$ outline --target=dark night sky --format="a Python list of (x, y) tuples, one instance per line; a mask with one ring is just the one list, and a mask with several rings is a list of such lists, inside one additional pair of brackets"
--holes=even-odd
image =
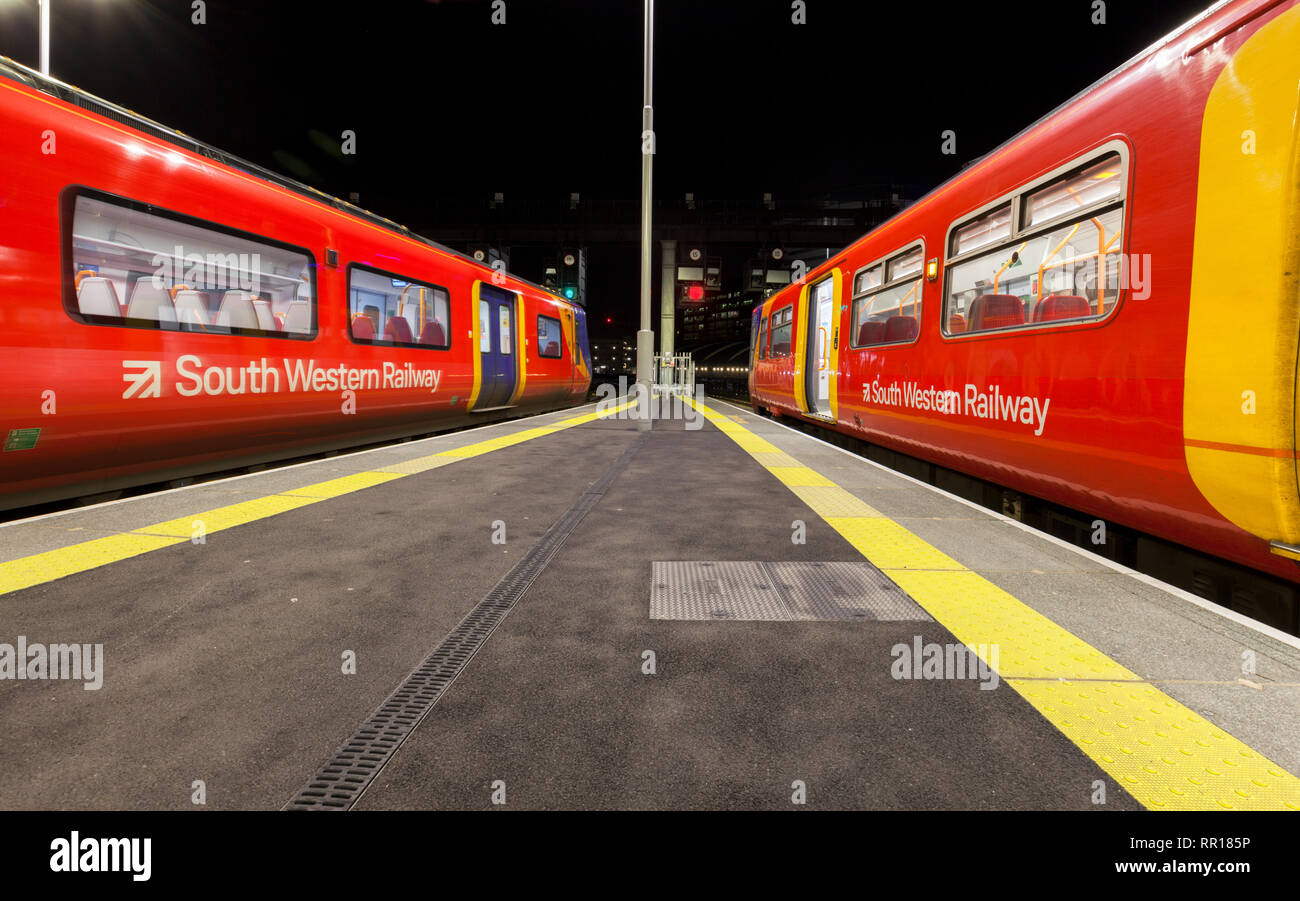
[[(337, 195), (359, 192), (362, 206), (403, 223), (425, 223), (437, 198), (483, 200), (502, 190), (510, 202), (559, 202), (572, 191), (626, 206), (629, 222), (639, 215), (642, 4), (633, 0), (507, 0), (507, 25), (491, 25), (491, 0), (373, 0), (363, 3), (207, 0), (207, 24), (191, 25), (191, 0), (54, 0), (52, 75), (208, 142)], [(1092, 1), (882, 3), (807, 0), (807, 25), (792, 25), (790, 0), (661, 0), (656, 4), (656, 195), (751, 200), (770, 190), (779, 202), (888, 181), (929, 189), (1203, 9), (1209, 0), (1108, 0), (1106, 25), (1092, 25)], [(0, 54), (37, 66), (37, 3), (0, 2)], [(601, 292), (635, 302), (635, 272), (610, 273), (636, 264), (626, 251), (592, 258), (592, 311), (613, 301)], [(342, 130), (357, 131), (357, 156), (339, 154)], [(940, 132), (957, 132), (957, 157), (940, 154)]]

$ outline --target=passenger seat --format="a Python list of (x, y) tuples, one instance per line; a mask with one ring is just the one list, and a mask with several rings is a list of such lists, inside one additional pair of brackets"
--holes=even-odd
[(134, 284), (126, 312), (127, 318), (153, 321), (166, 324), (174, 324), (176, 320), (175, 310), (168, 291), (153, 284), (151, 275), (137, 280)]
[(290, 303), (285, 314), (282, 331), (303, 334), (308, 334), (311, 330), (311, 307), (309, 302), (304, 300), (295, 300)]
[(442, 347), (446, 345), (445, 334), (442, 326), (437, 320), (431, 320), (423, 325), (419, 338), (419, 343), (425, 345), (430, 345)]
[(351, 321), (351, 334), (354, 340), (363, 341), (373, 341), (375, 337), (375, 333), (372, 320), (364, 314), (356, 314)]
[(206, 331), (209, 324), (207, 300), (206, 295), (185, 285), (177, 285), (171, 291), (177, 319), (183, 327), (187, 327), (193, 331)]
[(383, 338), (386, 341), (405, 343), (412, 343), (413, 339), (410, 326), (406, 318), (402, 316), (394, 316), (389, 319), (385, 327)]
[(1033, 322), (1039, 322), (1072, 319), (1088, 317), (1092, 314), (1091, 305), (1086, 297), (1075, 295), (1052, 294), (1037, 302), (1033, 315)]
[(868, 346), (880, 344), (884, 339), (885, 322), (878, 320), (870, 320), (861, 324), (858, 334), (857, 346)]
[(222, 328), (259, 329), (260, 325), (253, 303), (254, 297), (249, 292), (241, 290), (227, 290), (223, 296), (216, 320), (217, 326)]
[(112, 281), (107, 278), (98, 276), (92, 270), (83, 270), (77, 274), (75, 281), (79, 312), (86, 315), (110, 316), (120, 318), (122, 314), (115, 287)]
[(254, 299), (253, 304), (258, 322), (258, 326), (262, 331), (274, 332), (278, 331), (277, 321), (272, 313), (270, 305), (266, 300), (258, 299)]
[(885, 323), (883, 339), (885, 343), (912, 341), (918, 336), (919, 328), (917, 318), (913, 316), (900, 316), (896, 315), (889, 318)]
[(976, 297), (971, 303), (968, 331), (974, 332), (1025, 324), (1025, 313), (1023, 303), (1017, 295), (1007, 295), (985, 294)]

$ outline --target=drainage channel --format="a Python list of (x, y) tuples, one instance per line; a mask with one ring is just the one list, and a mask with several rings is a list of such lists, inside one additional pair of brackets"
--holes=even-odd
[(351, 808), (484, 644), (547, 565), (580, 522), (597, 503), (640, 448), (648, 433), (640, 432), (605, 472), (466, 616), (337, 751), (283, 809), (288, 810), (346, 810)]

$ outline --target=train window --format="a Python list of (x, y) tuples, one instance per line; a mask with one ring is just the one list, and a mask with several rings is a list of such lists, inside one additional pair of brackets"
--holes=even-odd
[[(855, 279), (855, 286), (867, 285), (855, 292), (850, 322), (850, 346), (856, 348), (911, 342), (919, 336), (923, 280), (921, 272), (924, 258), (924, 244), (918, 244), (863, 271)], [(878, 280), (882, 270), (886, 278), (883, 284)], [(874, 281), (862, 276), (876, 273)]]
[(1024, 203), (1023, 223), (1026, 227), (1044, 223), (1096, 204), (1118, 198), (1122, 189), (1121, 164), (1119, 154), (1111, 154), (1081, 171), (1050, 184), (1026, 196)]
[(1011, 204), (1006, 204), (954, 230), (950, 251), (953, 256), (964, 254), (1007, 238), (1011, 235)]
[[(967, 244), (965, 252), (948, 261), (945, 273), (944, 333), (955, 334), (1058, 324), (1105, 317), (1115, 308), (1126, 275), (1122, 241), (1123, 221), (1123, 165), (1120, 153), (1112, 152), (1018, 197), (1020, 216), (1014, 237), (1009, 230), (990, 248), (984, 243)], [(954, 247), (960, 246), (957, 236), (986, 221), (988, 214), (954, 230)], [(999, 215), (1011, 207), (998, 208)]]
[(886, 279), (891, 283), (899, 279), (911, 276), (916, 277), (920, 275), (923, 263), (924, 252), (922, 246), (918, 246), (889, 260), (886, 266)]
[(771, 348), (770, 355), (774, 357), (787, 355), (791, 353), (791, 341), (793, 330), (793, 306), (787, 306), (772, 314), (771, 339)]
[(767, 348), (768, 326), (768, 317), (763, 315), (760, 325), (758, 338), (757, 359), (766, 359), (768, 355)]
[(511, 312), (508, 306), (504, 305), (498, 305), (499, 334), (500, 350), (500, 354), (508, 354), (512, 353), (511, 344)]
[(559, 320), (539, 314), (537, 320), (537, 344), (540, 356), (548, 358), (562, 358), (562, 353), (561, 325)]
[(348, 269), (349, 305), (349, 334), (354, 342), (387, 346), (405, 346), (444, 349), (449, 348), (449, 296), (446, 289), (352, 263)]
[(858, 273), (855, 279), (854, 288), (854, 294), (860, 294), (873, 288), (879, 287), (882, 283), (882, 279), (883, 265), (877, 265)]
[(317, 332), (313, 258), (308, 251), (140, 203), (88, 190), (67, 195), (70, 229), (65, 236), (65, 255), (72, 265), (65, 302), (68, 311), (83, 322), (201, 333), (310, 338)]

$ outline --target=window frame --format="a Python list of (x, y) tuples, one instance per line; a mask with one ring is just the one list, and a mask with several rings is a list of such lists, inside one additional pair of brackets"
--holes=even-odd
[[(859, 301), (868, 299), (912, 281), (919, 281), (922, 295), (925, 289), (925, 269), (926, 261), (925, 240), (921, 237), (855, 270), (850, 281), (850, 293), (856, 285), (859, 275), (876, 267), (881, 267), (881, 284), (867, 289), (859, 294), (851, 294), (849, 300), (849, 348), (853, 350), (915, 345), (922, 336), (921, 320), (925, 315), (926, 306), (924, 295), (918, 298), (920, 314), (916, 336), (909, 340), (904, 340), (860, 345), (856, 343), (857, 333), (854, 327), (856, 308)], [(890, 262), (918, 248), (921, 252), (921, 268), (913, 275), (886, 280)]]
[(769, 326), (769, 314), (763, 314), (760, 318), (760, 326), (758, 340), (757, 354), (756, 359), (761, 360), (765, 360), (769, 358), (768, 350)]
[[(1046, 173), (1013, 189), (953, 220), (945, 231), (940, 318), (940, 334), (943, 339), (956, 341), (1015, 335), (1053, 330), (1103, 327), (1114, 319), (1128, 297), (1128, 284), (1121, 283), (1116, 289), (1114, 301), (1106, 312), (1100, 315), (1043, 322), (1032, 322), (973, 332), (948, 332), (951, 276), (953, 267), (1052, 232), (1069, 223), (1079, 222), (1114, 209), (1120, 209), (1122, 242), (1117, 252), (1122, 259), (1127, 257), (1132, 210), (1129, 199), (1132, 176), (1132, 149), (1126, 140), (1114, 138), (1096, 145)], [(1111, 154), (1118, 154), (1121, 183), (1118, 195), (1028, 226), (1023, 225), (1025, 205), (1030, 195), (1051, 184), (1082, 172)], [(1008, 237), (958, 255), (951, 254), (955, 231), (1006, 204), (1010, 204), (1011, 228)]]
[[(770, 350), (769, 358), (774, 359), (793, 356), (795, 352), (794, 317), (794, 300), (793, 298), (779, 307), (774, 307), (770, 315), (772, 319), (785, 312), (790, 311), (789, 325), (791, 329), (789, 350), (783, 353), (776, 353), (773, 339), (774, 329), (769, 326), (769, 337), (768, 341)], [(778, 326), (786, 325), (788, 323), (782, 322)]]
[[(538, 312), (537, 317), (537, 328), (536, 335), (538, 350), (538, 357), (546, 359), (564, 359), (564, 347), (562, 323), (558, 318), (552, 317)], [(560, 329), (559, 353), (555, 355), (546, 354), (542, 349), (543, 347), (541, 340), (541, 331), (540, 327), (542, 318), (555, 324)]]
[[(319, 336), (319, 298), (317, 280), (318, 263), (314, 254), (307, 248), (146, 202), (79, 184), (69, 184), (62, 189), (59, 196), (61, 266), (62, 270), (62, 305), (65, 313), (75, 322), (82, 325), (116, 327), (143, 331), (194, 336), (232, 337), (237, 336), (282, 340), (313, 341)], [(76, 289), (76, 259), (73, 244), (76, 213), (76, 201), (79, 196), (223, 235), (239, 238), (302, 255), (308, 262), (308, 281), (311, 297), (311, 329), (307, 332), (288, 332), (236, 327), (227, 327), (220, 331), (195, 331), (178, 327), (164, 328), (160, 321), (82, 313), (79, 307)]]
[[(386, 270), (353, 260), (348, 262), (345, 268), (345, 285), (344, 310), (346, 321), (345, 333), (352, 344), (363, 347), (379, 347), (447, 351), (452, 347), (452, 295), (447, 287)], [(359, 340), (355, 338), (351, 327), (354, 316), (351, 311), (352, 273), (357, 269), (373, 274), (444, 292), (447, 298), (447, 322), (444, 331), (445, 345), (439, 345), (386, 341), (378, 337), (373, 340)]]

